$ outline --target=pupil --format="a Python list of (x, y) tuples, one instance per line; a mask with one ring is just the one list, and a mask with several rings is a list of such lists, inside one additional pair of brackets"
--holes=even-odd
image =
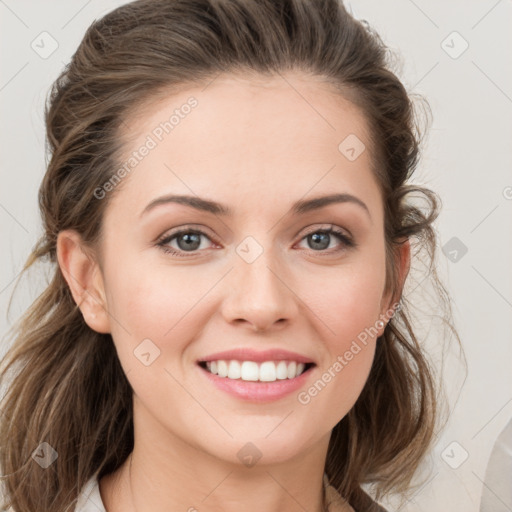
[[(315, 233), (311, 235), (310, 235), (314, 245), (320, 243), (320, 247), (313, 247), (316, 248), (324, 249), (329, 246), (328, 239), (328, 234), (326, 233), (318, 234), (320, 233)], [(326, 243), (322, 244), (321, 240), (322, 236), (324, 238), (324, 242), (328, 242), (325, 244)]]
[[(192, 246), (192, 250), (197, 249), (200, 244), (199, 234), (187, 233), (185, 234), (184, 234), (180, 237), (178, 237), (178, 244), (180, 245), (180, 249), (191, 249), (191, 243), (192, 245), (193, 246), (195, 242), (198, 246), (193, 248)], [(185, 240), (186, 243), (184, 247), (181, 247), (180, 240)]]

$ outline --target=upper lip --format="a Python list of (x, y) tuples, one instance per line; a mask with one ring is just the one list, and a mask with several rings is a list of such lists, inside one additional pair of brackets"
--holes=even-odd
[(259, 351), (248, 348), (238, 348), (236, 349), (219, 352), (204, 357), (199, 359), (198, 362), (204, 362), (222, 360), (236, 360), (260, 362), (278, 360), (289, 360), (301, 363), (314, 363), (314, 361), (310, 358), (297, 353), (282, 349), (270, 349), (262, 351)]

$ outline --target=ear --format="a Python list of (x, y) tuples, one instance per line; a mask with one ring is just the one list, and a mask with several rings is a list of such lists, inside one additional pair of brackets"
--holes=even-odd
[(401, 296), (404, 284), (410, 269), (410, 242), (408, 238), (399, 245), (398, 252), (398, 261), (396, 262), (398, 265), (397, 271), (398, 277), (398, 281), (396, 285), (396, 291), (394, 295), (391, 294), (391, 290), (384, 296), (381, 302), (381, 319), (384, 323), (379, 330), (379, 337), (384, 332), (385, 326), (391, 317), (389, 312), (396, 310), (395, 304), (398, 302)]
[(91, 250), (85, 246), (80, 235), (74, 230), (65, 230), (58, 234), (56, 247), (58, 263), (74, 299), (81, 311), (85, 321), (91, 329), (101, 333), (110, 333), (110, 324), (102, 274)]

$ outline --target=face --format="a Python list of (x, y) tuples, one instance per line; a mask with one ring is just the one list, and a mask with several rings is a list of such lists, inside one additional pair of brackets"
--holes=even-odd
[[(324, 440), (355, 403), (367, 379), (373, 361), (376, 339), (384, 330), (379, 322), (392, 305), (385, 291), (385, 247), (382, 197), (372, 171), (367, 125), (361, 111), (317, 79), (289, 73), (281, 77), (258, 81), (228, 76), (217, 77), (207, 88), (191, 88), (158, 101), (126, 121), (126, 162), (137, 151), (137, 163), (122, 180), (106, 209), (101, 246), (101, 296), (108, 314), (101, 311), (85, 318), (91, 327), (111, 332), (121, 364), (134, 391), (134, 408), (140, 427), (139, 436), (178, 441), (222, 460), (241, 464), (240, 449), (249, 441), (260, 451), (262, 464), (290, 460)], [(266, 364), (270, 377), (281, 361), (308, 360), (307, 370), (299, 377), (251, 383), (210, 374), (202, 361), (219, 359), (217, 353), (239, 349), (251, 350), (278, 365)], [(162, 199), (171, 195), (211, 201), (209, 211)], [(342, 202), (308, 203), (310, 199), (344, 194)], [(247, 352), (223, 357), (241, 361), (257, 359)], [(176, 110), (171, 129), (165, 124)], [(230, 212), (211, 207), (214, 201)], [(287, 364), (286, 371), (293, 373), (293, 364)], [(306, 206), (294, 208), (296, 202), (305, 202)], [(273, 350), (288, 352), (261, 354)]]

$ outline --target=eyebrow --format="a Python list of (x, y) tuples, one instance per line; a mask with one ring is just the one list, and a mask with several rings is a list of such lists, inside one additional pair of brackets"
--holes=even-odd
[[(222, 216), (232, 216), (233, 212), (231, 208), (214, 201), (201, 198), (197, 196), (179, 195), (167, 195), (158, 198), (150, 202), (141, 213), (141, 217), (148, 212), (159, 205), (171, 203), (179, 204), (188, 206), (198, 210), (203, 211)], [(367, 215), (371, 218), (369, 210), (366, 204), (360, 199), (348, 193), (338, 193), (295, 202), (292, 206), (291, 210), (294, 215), (302, 214), (319, 209), (328, 205), (338, 203), (351, 203), (359, 206), (366, 211)]]

